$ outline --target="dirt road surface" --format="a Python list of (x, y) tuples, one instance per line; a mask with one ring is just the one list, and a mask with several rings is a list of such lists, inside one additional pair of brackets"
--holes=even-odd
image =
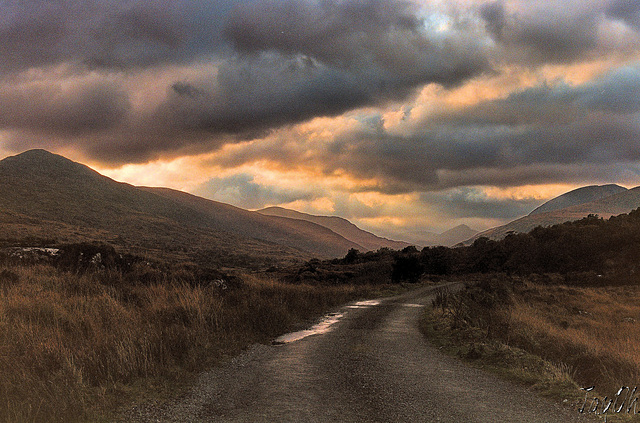
[(329, 317), (334, 321), (329, 331), (279, 345), (255, 345), (225, 365), (202, 374), (196, 386), (187, 394), (163, 406), (141, 406), (126, 411), (121, 420), (131, 422), (436, 422), (536, 422), (559, 423), (592, 421), (593, 416), (583, 416), (574, 408), (560, 406), (538, 397), (526, 388), (504, 381), (443, 354), (425, 340), (417, 326), (424, 306), (430, 304), (434, 289), (426, 287), (397, 297), (345, 306)]

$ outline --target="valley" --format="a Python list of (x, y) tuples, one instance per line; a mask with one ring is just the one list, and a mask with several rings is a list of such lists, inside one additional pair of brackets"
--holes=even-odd
[(124, 1), (0, 0), (0, 423), (338, 422), (355, 423), (640, 422), (640, 157), (640, 0), (302, 0)]
[[(9, 401), (0, 406), (0, 417), (5, 421), (128, 421), (196, 421), (204, 419), (260, 421), (258, 415), (294, 422), (298, 418), (343, 421), (393, 421), (395, 416), (445, 418), (449, 416), (475, 421), (495, 421), (484, 417), (471, 418), (473, 405), (519, 401), (528, 388), (547, 383), (573, 402), (580, 391), (576, 382), (597, 384), (604, 393), (627, 381), (623, 375), (640, 373), (633, 351), (592, 350), (581, 342), (580, 327), (601, 325), (575, 316), (556, 301), (568, 304), (587, 297), (610, 302), (613, 309), (624, 310), (624, 325), (640, 320), (638, 310), (615, 299), (623, 295), (635, 298), (640, 231), (637, 190), (617, 186), (587, 187), (554, 199), (523, 218), (452, 248), (445, 246), (476, 232), (461, 227), (430, 238), (434, 244), (423, 248), (373, 235), (340, 218), (310, 215), (279, 208), (251, 211), (166, 188), (133, 186), (110, 180), (85, 166), (42, 150), (34, 150), (0, 161), (0, 329), (0, 394)], [(441, 345), (472, 364), (492, 356), (495, 363), (512, 361), (503, 351), (523, 351), (537, 358), (544, 383), (521, 376), (512, 377), (518, 388), (455, 363), (432, 348), (446, 336), (451, 338)], [(304, 331), (331, 309), (333, 326), (292, 342), (278, 341), (286, 332)], [(477, 395), (477, 386), (486, 386), (486, 395), (452, 408), (433, 406), (463, 389), (469, 397)], [(240, 385), (220, 385), (206, 378), (220, 371)], [(511, 417), (503, 416), (500, 421), (537, 421), (524, 409)], [(559, 422), (579, 418), (571, 407), (558, 407)], [(176, 399), (192, 389), (208, 391), (185, 404)], [(451, 281), (460, 291), (442, 296), (436, 287)], [(256, 360), (253, 370), (233, 368), (234, 360)], [(237, 391), (252, 392), (231, 407), (228, 396)], [(461, 380), (474, 380), (468, 388), (450, 384), (451, 371)], [(327, 414), (299, 403), (311, 397)], [(496, 322), (505, 323), (509, 329), (496, 336)], [(617, 372), (598, 373), (593, 367), (620, 368)], [(329, 379), (342, 380), (336, 387), (317, 382)], [(406, 398), (406, 408), (392, 405), (398, 397)], [(262, 385), (251, 385), (257, 377), (268, 377)], [(536, 408), (557, 409), (542, 400)], [(285, 373), (296, 380), (281, 386)], [(585, 313), (600, 313), (584, 303)], [(536, 313), (534, 304), (551, 307)], [(283, 400), (276, 404), (267, 403), (274, 396)], [(410, 390), (401, 380), (415, 381)], [(577, 362), (568, 356), (579, 350)], [(329, 367), (330, 357), (340, 357)]]

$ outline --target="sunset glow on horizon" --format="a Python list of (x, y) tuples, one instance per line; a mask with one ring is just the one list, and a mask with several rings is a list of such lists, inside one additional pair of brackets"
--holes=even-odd
[(101, 1), (74, 3), (36, 0), (32, 2), (0, 2), (0, 158), (34, 148), (43, 148), (88, 165), (107, 176), (135, 185), (166, 186), (252, 210), (277, 205), (313, 214), (338, 215), (382, 236), (416, 242), (423, 232), (441, 232), (463, 223), (479, 231), (523, 216), (548, 199), (583, 185), (615, 183), (631, 188), (640, 185), (640, 2), (629, 0), (582, 0), (572, 3), (539, 0), (469, 1), (331, 0)]

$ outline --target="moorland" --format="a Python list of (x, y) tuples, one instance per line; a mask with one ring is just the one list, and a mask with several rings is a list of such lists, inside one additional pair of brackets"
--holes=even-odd
[[(640, 281), (640, 212), (635, 190), (590, 187), (588, 196), (570, 195), (533, 214), (537, 219), (563, 215), (567, 223), (553, 222), (524, 231), (502, 228), (502, 237), (479, 236), (455, 247), (435, 246), (420, 248), (368, 234), (343, 221), (299, 218), (249, 211), (168, 189), (137, 187), (113, 181), (80, 164), (40, 149), (0, 160), (0, 421), (93, 421), (107, 418), (120, 407), (142, 401), (160, 401), (190, 384), (198, 372), (229, 359), (252, 342), (268, 343), (276, 336), (317, 318), (333, 307), (358, 298), (370, 298), (421, 284), (453, 280), (465, 282), (464, 290), (440, 293), (423, 319), (424, 332), (435, 342), (446, 342), (462, 359), (499, 365), (532, 366), (531, 362), (514, 359), (526, 353), (539, 359), (541, 372), (555, 373), (575, 395), (579, 387), (596, 385), (602, 393), (633, 384), (640, 378), (640, 360), (637, 348), (640, 331), (639, 285)], [(519, 381), (532, 385), (541, 383), (520, 373)], [(331, 229), (321, 223), (329, 221), (336, 225)]]

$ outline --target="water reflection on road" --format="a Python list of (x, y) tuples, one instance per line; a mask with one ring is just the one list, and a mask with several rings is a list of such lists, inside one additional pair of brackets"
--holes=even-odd
[(357, 309), (358, 308), (365, 308), (379, 305), (381, 301), (382, 300), (368, 300), (364, 301), (360, 301), (355, 303), (351, 305), (348, 305), (347, 308)]
[[(344, 315), (343, 313), (329, 313), (320, 322), (308, 329), (294, 332), (283, 335), (273, 340), (272, 344), (277, 345), (281, 345), (297, 341), (312, 335), (322, 334), (328, 332), (334, 324), (338, 322)], [(376, 306), (380, 304), (381, 300), (367, 300), (354, 303), (345, 307), (347, 308), (352, 309), (366, 308)]]
[[(301, 340), (309, 336), (321, 334), (325, 333), (331, 330), (331, 327), (341, 319), (345, 315), (342, 313), (336, 312), (338, 313), (328, 313), (320, 322), (308, 329), (294, 332), (283, 335), (271, 341), (273, 345), (281, 345)], [(349, 309), (355, 309), (368, 308), (380, 305), (381, 300), (367, 300), (363, 301), (358, 301), (345, 307)], [(424, 307), (424, 305), (420, 304), (407, 303), (402, 305), (406, 307)]]
[(325, 333), (330, 330), (331, 326), (337, 322), (343, 317), (343, 313), (330, 313), (320, 322), (309, 329), (290, 333), (281, 336), (275, 339), (272, 343), (275, 345), (280, 345), (297, 341), (312, 335)]

